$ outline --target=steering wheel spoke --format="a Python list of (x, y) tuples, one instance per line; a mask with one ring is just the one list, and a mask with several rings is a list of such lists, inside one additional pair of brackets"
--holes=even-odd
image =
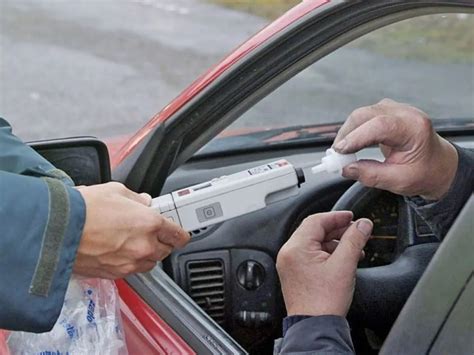
[[(351, 210), (357, 218), (362, 217), (373, 218), (375, 238), (369, 242), (366, 248), (372, 250), (370, 254), (375, 261), (363, 264), (364, 268), (358, 268), (354, 298), (349, 315), (349, 319), (355, 326), (375, 330), (379, 333), (387, 333), (437, 249), (439, 243), (434, 237), (428, 227), (414, 212), (404, 198), (381, 190), (365, 187), (359, 183), (356, 183), (341, 196), (332, 210)], [(387, 251), (383, 258), (376, 259), (374, 250), (380, 252), (370, 243), (379, 242), (385, 238), (394, 239), (393, 252), (389, 257)], [(396, 225), (396, 235), (383, 235), (388, 229), (392, 232), (393, 228), (383, 228), (383, 221)], [(380, 208), (387, 216), (384, 220), (376, 221), (382, 217), (371, 214), (371, 209)]]

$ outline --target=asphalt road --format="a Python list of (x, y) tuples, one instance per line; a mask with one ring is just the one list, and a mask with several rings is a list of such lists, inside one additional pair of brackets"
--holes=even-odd
[[(204, 71), (265, 24), (266, 20), (240, 12), (225, 9), (197, 0), (88, 0), (0, 0), (0, 115), (11, 122), (19, 136), (26, 140), (90, 134), (105, 138), (134, 132)], [(314, 123), (343, 120), (355, 107), (372, 103), (384, 97), (389, 97), (419, 106), (434, 117), (474, 117), (474, 73), (472, 65), (427, 63), (402, 59), (387, 58), (358, 48), (343, 48), (302, 73), (248, 112), (234, 127), (281, 125)]]
[(0, 116), (8, 119), (14, 127), (16, 133), (24, 139), (34, 139), (89, 134), (105, 137), (134, 132), (192, 82), (199, 75), (263, 26), (266, 20), (243, 13), (225, 9), (194, 0), (77, 0), (73, 1), (63, 0), (0, 0)]

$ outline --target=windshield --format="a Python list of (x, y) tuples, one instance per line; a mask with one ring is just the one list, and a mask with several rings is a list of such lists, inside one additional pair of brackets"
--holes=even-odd
[(408, 19), (374, 31), (339, 49), (315, 63), (284, 84), (253, 107), (220, 135), (207, 149), (215, 150), (263, 144), (275, 144), (279, 142), (297, 142), (308, 138), (332, 139), (339, 126), (354, 109), (376, 103), (385, 97), (416, 106), (428, 113), (438, 129), (453, 127), (459, 128), (474, 128), (474, 14), (436, 14)]

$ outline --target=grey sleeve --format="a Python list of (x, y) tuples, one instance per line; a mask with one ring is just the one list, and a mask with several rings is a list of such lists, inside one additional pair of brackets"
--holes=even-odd
[(473, 192), (474, 182), (474, 150), (463, 149), (454, 145), (458, 152), (458, 167), (455, 178), (447, 194), (441, 200), (433, 202), (424, 200), (420, 197), (406, 197), (405, 200), (428, 225), (436, 236), (440, 239), (443, 239), (462, 208)]
[(278, 339), (275, 343), (274, 354), (289, 354), (298, 355), (321, 354), (354, 354), (354, 349), (351, 338), (349, 325), (346, 319), (340, 316), (326, 315), (327, 316), (309, 317), (305, 317), (293, 323), (285, 332), (283, 339)]

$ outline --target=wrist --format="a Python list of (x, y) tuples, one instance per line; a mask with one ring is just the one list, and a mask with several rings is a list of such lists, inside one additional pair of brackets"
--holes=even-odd
[(433, 171), (431, 175), (433, 179), (431, 186), (430, 190), (419, 195), (426, 200), (435, 201), (439, 200), (447, 194), (453, 182), (456, 175), (458, 164), (458, 153), (455, 147), (448, 141), (438, 136), (438, 140), (437, 149), (434, 149), (430, 165)]

